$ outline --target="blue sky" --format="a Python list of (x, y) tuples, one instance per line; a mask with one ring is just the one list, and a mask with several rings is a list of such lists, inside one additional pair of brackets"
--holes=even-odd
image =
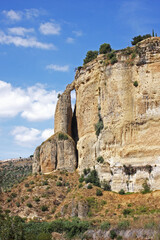
[[(0, 10), (0, 113), (0, 159), (5, 159), (17, 157), (26, 157), (33, 154), (35, 147), (37, 146), (54, 132), (54, 114), (58, 93), (63, 91), (68, 83), (73, 81), (75, 72), (74, 71), (75, 67), (82, 65), (87, 51), (92, 50), (98, 50), (100, 45), (105, 42), (110, 43), (113, 49), (118, 49), (130, 46), (132, 37), (142, 34), (151, 33), (153, 28), (159, 37), (160, 21), (160, 2), (156, 0), (151, 1), (147, 0), (85, 0), (78, 1), (74, 0), (7, 0), (1, 1)], [(72, 99), (76, 98), (73, 93)]]

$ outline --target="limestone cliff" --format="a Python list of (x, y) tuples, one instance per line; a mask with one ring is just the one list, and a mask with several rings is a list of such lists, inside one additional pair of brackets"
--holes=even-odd
[[(121, 189), (132, 192), (142, 190), (142, 185), (146, 180), (150, 185), (152, 190), (160, 189), (160, 122), (160, 38), (150, 38), (141, 42), (135, 47), (131, 48), (129, 53), (125, 50), (120, 50), (115, 52), (118, 61), (112, 65), (107, 59), (107, 55), (100, 55), (94, 60), (86, 65), (80, 70), (76, 72), (75, 79), (72, 84), (68, 85), (65, 91), (60, 97), (58, 101), (55, 116), (55, 133), (60, 131), (73, 137), (72, 141), (72, 150), (65, 153), (65, 160), (63, 168), (68, 170), (67, 156), (74, 156), (72, 160), (74, 167), (68, 169), (74, 170), (77, 164), (80, 175), (84, 168), (91, 168), (95, 167), (99, 174), (101, 181), (105, 180), (109, 182), (113, 191), (118, 191)], [(39, 166), (43, 173), (43, 166), (48, 164), (49, 168), (45, 167), (45, 172), (57, 169), (54, 162), (57, 157), (53, 157), (58, 153), (64, 155), (64, 148), (55, 149), (58, 140), (54, 140), (49, 145), (48, 141), (40, 147), (40, 159), (37, 158), (37, 150), (35, 153), (35, 165)], [(76, 110), (74, 116), (74, 124), (72, 115), (70, 93), (74, 88), (76, 92)], [(97, 136), (95, 130), (95, 125), (101, 127)], [(103, 161), (96, 161), (100, 156)], [(57, 159), (57, 167), (60, 160)]]

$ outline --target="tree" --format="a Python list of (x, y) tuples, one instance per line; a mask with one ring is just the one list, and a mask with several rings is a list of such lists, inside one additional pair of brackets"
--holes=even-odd
[(91, 50), (87, 52), (86, 57), (83, 61), (85, 62), (82, 64), (86, 64), (96, 58), (98, 54), (98, 51), (91, 51)]
[(100, 54), (105, 54), (111, 52), (112, 49), (111, 48), (110, 44), (105, 43), (101, 45), (100, 44), (99, 53)]
[(140, 35), (137, 36), (133, 38), (132, 37), (133, 41), (130, 42), (132, 43), (130, 44), (135, 45), (139, 42), (143, 40), (151, 37), (151, 35), (149, 34), (147, 34), (142, 36)]

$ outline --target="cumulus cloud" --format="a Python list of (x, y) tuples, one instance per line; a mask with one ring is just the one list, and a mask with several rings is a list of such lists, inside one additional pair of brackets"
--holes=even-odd
[(54, 134), (54, 130), (52, 129), (39, 130), (34, 128), (29, 128), (22, 126), (17, 126), (12, 130), (11, 135), (13, 135), (14, 139), (16, 143), (17, 144), (21, 146), (28, 147), (34, 147), (32, 146), (38, 143), (36, 142), (40, 143), (48, 138), (52, 135)]
[(74, 38), (68, 37), (66, 40), (66, 42), (71, 44), (74, 43)]
[(52, 44), (44, 43), (40, 42), (35, 38), (34, 37), (24, 38), (17, 36), (6, 35), (4, 32), (0, 31), (0, 44), (1, 44), (5, 45), (4, 44), (8, 45), (12, 44), (18, 47), (27, 47), (25, 48), (29, 47), (42, 49), (49, 50), (49, 49), (56, 50), (56, 47)]
[(32, 33), (34, 32), (34, 29), (32, 28), (27, 28), (19, 27), (15, 27), (13, 28), (8, 28), (8, 32), (11, 34), (22, 36), (25, 36), (25, 34)]
[(56, 90), (47, 91), (44, 86), (40, 84), (36, 84), (35, 86), (29, 87), (25, 89), (19, 88), (15, 88), (9, 83), (3, 82), (5, 81), (0, 81), (0, 118), (9, 117), (14, 117), (19, 114), (24, 118), (28, 120), (29, 121), (42, 121), (50, 119), (54, 118), (53, 117), (56, 105), (58, 92), (54, 91)]
[(47, 65), (46, 68), (47, 69), (53, 70), (54, 71), (67, 72), (69, 71), (69, 65), (65, 65), (63, 66), (51, 64), (49, 65)]
[(59, 24), (51, 22), (48, 22), (44, 23), (40, 24), (40, 25), (39, 29), (42, 34), (47, 35), (59, 35), (61, 30), (61, 28)]
[(22, 17), (22, 12), (20, 11), (16, 11), (12, 10), (6, 11), (4, 10), (2, 13), (9, 19), (15, 21), (20, 21)]

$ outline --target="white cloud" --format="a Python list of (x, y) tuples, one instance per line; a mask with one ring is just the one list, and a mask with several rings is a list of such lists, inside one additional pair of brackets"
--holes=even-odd
[(8, 11), (5, 10), (1, 12), (10, 20), (13, 21), (19, 21), (26, 18), (26, 19), (30, 19), (39, 17), (39, 15), (43, 15), (45, 14), (45, 10), (42, 10), (41, 8), (41, 10), (33, 8), (29, 9), (26, 9), (22, 11), (20, 11), (12, 10), (12, 9)]
[(42, 34), (47, 35), (59, 35), (60, 33), (61, 28), (60, 25), (52, 22), (48, 22), (40, 24), (40, 28), (39, 29)]
[(42, 131), (34, 128), (29, 128), (22, 126), (16, 126), (11, 133), (14, 137), (15, 143), (21, 146), (28, 147), (34, 147), (32, 146), (38, 143), (36, 142), (40, 143), (48, 138), (55, 133), (53, 129), (46, 129)]
[(22, 13), (20, 11), (16, 11), (12, 10), (6, 11), (4, 10), (2, 13), (9, 19), (13, 21), (20, 21), (22, 16)]
[(25, 15), (27, 19), (29, 19), (34, 17), (38, 17), (41, 13), (44, 13), (44, 11), (37, 9), (33, 8), (31, 9), (25, 9)]
[(43, 49), (47, 50), (51, 49), (54, 50), (57, 48), (52, 44), (44, 43), (40, 42), (35, 38), (31, 37), (27, 38), (24, 38), (17, 36), (6, 35), (4, 32), (0, 31), (0, 44), (4, 44), (8, 45), (12, 44), (18, 47), (29, 47)]
[(24, 118), (28, 120), (29, 121), (42, 121), (46, 120), (51, 119), (55, 116), (54, 115), (57, 99), (58, 92), (54, 90), (48, 91), (45, 89), (43, 85), (38, 84), (34, 86), (30, 87), (26, 89), (19, 88), (15, 88), (9, 83), (3, 82), (5, 81), (0, 81), (0, 118), (9, 117), (14, 117), (19, 114)]
[(82, 31), (73, 31), (74, 34), (78, 37), (82, 36), (83, 35)]
[(66, 40), (66, 42), (71, 44), (74, 43), (74, 38), (68, 37)]
[(28, 33), (32, 33), (35, 31), (33, 30), (35, 29), (31, 28), (26, 29), (28, 28), (19, 27), (16, 27), (12, 28), (8, 28), (8, 32), (11, 34), (23, 36), (26, 36), (24, 35)]
[(67, 72), (69, 71), (69, 65), (59, 66), (60, 65), (49, 64), (51, 65), (47, 65), (46, 68), (46, 69), (55, 70), (53, 71)]

